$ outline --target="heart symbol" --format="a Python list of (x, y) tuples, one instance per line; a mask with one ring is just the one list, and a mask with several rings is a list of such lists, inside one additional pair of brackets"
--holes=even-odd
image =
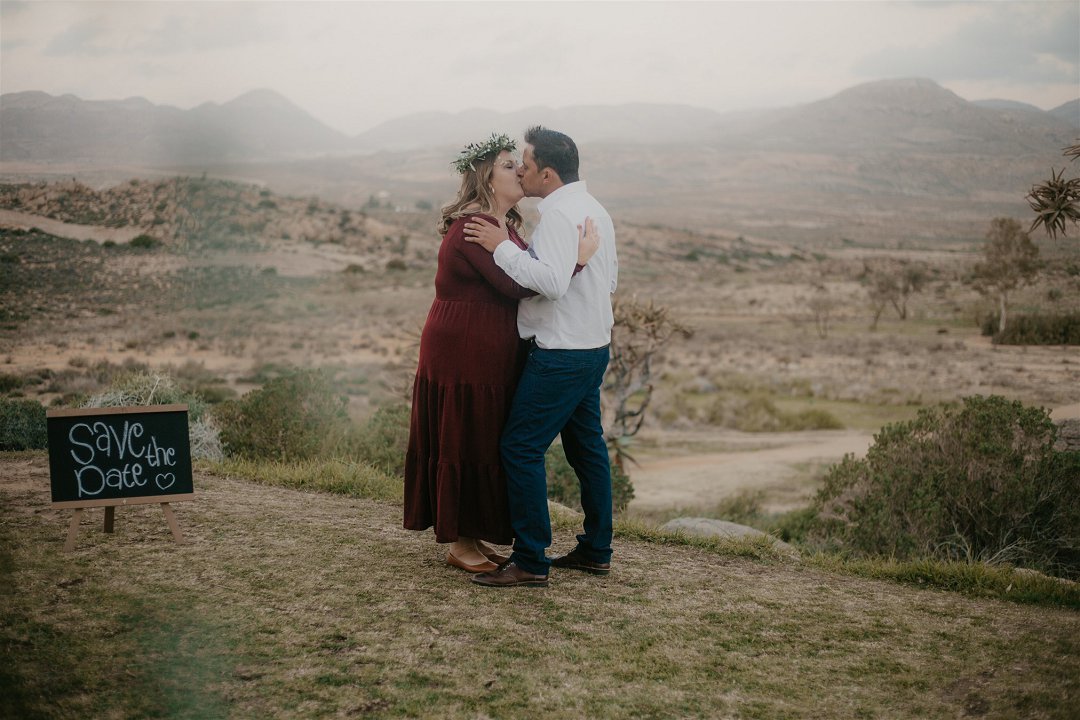
[(160, 489), (165, 490), (172, 486), (176, 480), (174, 473), (165, 473), (163, 474), (157, 474), (155, 478), (155, 482)]

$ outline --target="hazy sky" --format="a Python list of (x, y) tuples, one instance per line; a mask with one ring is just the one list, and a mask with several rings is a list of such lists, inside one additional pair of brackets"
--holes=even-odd
[(508, 111), (539, 105), (613, 104), (628, 102), (681, 103), (722, 111), (791, 105), (821, 99), (860, 82), (893, 77), (929, 77), (968, 100), (1005, 97), (1049, 109), (1080, 96), (1080, 4), (1076, 0), (1011, 2), (547, 2), (18, 2), (0, 0), (0, 92), (39, 90), (55, 95), (71, 93), (85, 99), (120, 99), (139, 95), (155, 103), (190, 108), (207, 101), (222, 103), (255, 88), (273, 88), (332, 127), (353, 135), (391, 118), (428, 109), (457, 112), (477, 106)]

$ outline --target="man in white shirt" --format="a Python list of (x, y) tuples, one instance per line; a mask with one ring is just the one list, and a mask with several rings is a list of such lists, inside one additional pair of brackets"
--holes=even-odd
[[(526, 131), (523, 159), (517, 174), (526, 196), (543, 198), (539, 204), (540, 222), (530, 239), (530, 254), (508, 241), (505, 230), (478, 219), (466, 225), (466, 237), (493, 252), (495, 263), (519, 284), (537, 291), (539, 295), (519, 301), (518, 334), (530, 343), (529, 354), (501, 440), (501, 456), (508, 480), (508, 501), (515, 540), (511, 559), (493, 571), (474, 576), (473, 582), (492, 587), (546, 586), (550, 565), (606, 575), (610, 568), (612, 528), (612, 499), (609, 459), (601, 425), (600, 390), (609, 359), (609, 345), (613, 319), (610, 296), (616, 290), (618, 269), (613, 223), (604, 208), (587, 192), (585, 181), (578, 180), (578, 148), (568, 136), (539, 126)], [(579, 478), (585, 521), (577, 546), (570, 554), (551, 560), (544, 553), (551, 543), (544, 453), (560, 433), (566, 458)], [(579, 227), (591, 218), (600, 237), (600, 247), (582, 271), (574, 277)]]

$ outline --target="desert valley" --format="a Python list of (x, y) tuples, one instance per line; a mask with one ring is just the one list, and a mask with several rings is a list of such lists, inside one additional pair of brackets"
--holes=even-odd
[[(1029, 224), (1024, 194), (1053, 168), (1066, 165), (1060, 151), (1080, 132), (1076, 102), (1049, 113), (1023, 107), (986, 107), (967, 102), (927, 80), (873, 82), (810, 105), (761, 114), (707, 117), (664, 106), (635, 113), (538, 109), (532, 114), (407, 119), (342, 145), (286, 120), (303, 112), (266, 90), (214, 109), (221, 138), (241, 136), (226, 123), (249, 123), (248, 141), (226, 151), (197, 145), (194, 119), (148, 120), (159, 109), (136, 103), (93, 103), (26, 93), (4, 96), (0, 207), (3, 238), (3, 370), (11, 391), (49, 403), (93, 390), (109, 365), (168, 369), (217, 399), (241, 394), (291, 366), (332, 370), (357, 419), (384, 403), (406, 401), (421, 327), (433, 293), (436, 208), (453, 196), (452, 137), (538, 121), (562, 122), (582, 139), (583, 175), (616, 217), (622, 273), (618, 296), (664, 305), (694, 336), (672, 341), (657, 358), (651, 414), (637, 439), (639, 506), (708, 504), (760, 481), (745, 465), (753, 450), (792, 445), (805, 449), (765, 472), (785, 480), (766, 483), (780, 508), (792, 503), (791, 481), (808, 493), (822, 464), (865, 447), (881, 424), (911, 417), (919, 406), (972, 394), (998, 394), (1049, 408), (1059, 417), (1080, 415), (1080, 359), (1067, 347), (993, 345), (979, 327), (995, 306), (965, 283), (993, 218), (1007, 215)], [(1046, 266), (1035, 283), (1015, 293), (1014, 311), (1076, 312), (1080, 305), (1080, 251), (1072, 235), (1053, 240), (1035, 233)], [(914, 266), (925, 278), (900, 309), (878, 310), (869, 295), (873, 273), (898, 271)], [(830, 413), (840, 441), (787, 436), (776, 416), (812, 409)], [(772, 417), (748, 420), (747, 405), (763, 401)], [(703, 476), (680, 490), (680, 472)], [(153, 239), (151, 248), (130, 246), (139, 234)], [(737, 463), (714, 466), (731, 450)], [(700, 466), (682, 456), (704, 453)]]
[[(857, 563), (765, 543), (685, 538), (656, 529), (676, 517), (768, 523), (804, 510), (843, 457), (862, 458), (881, 430), (945, 401), (992, 394), (1048, 410), (1055, 422), (1080, 418), (1080, 356), (1076, 345), (994, 343), (996, 299), (971, 281), (995, 218), (1014, 218), (1026, 231), (1033, 219), (1024, 195), (1058, 169), (1075, 178), (1080, 170), (1062, 151), (1080, 139), (1080, 99), (1049, 111), (1006, 101), (969, 102), (926, 79), (871, 82), (804, 106), (726, 115), (684, 106), (587, 107), (411, 116), (346, 138), (270, 90), (186, 111), (134, 99), (104, 102), (26, 92), (0, 96), (0, 396), (60, 407), (79, 403), (134, 370), (161, 374), (216, 407), (300, 369), (323, 370), (358, 427), (387, 408), (406, 408), (436, 268), (438, 210), (457, 190), (450, 163), (464, 142), (545, 122), (580, 141), (583, 178), (615, 219), (620, 269), (617, 303), (663, 309), (678, 329), (655, 348), (642, 430), (622, 444), (634, 493), (617, 526), (618, 570), (608, 580), (559, 574), (546, 597), (474, 594), (433, 543), (400, 529), (400, 488), (351, 491), (358, 467), (337, 458), (320, 466), (199, 465), (199, 500), (177, 511), (191, 544), (172, 547), (156, 507), (126, 508), (115, 537), (86, 529), (71, 556), (58, 551), (66, 515), (47, 504), (48, 463), (41, 453), (5, 453), (1, 559), (22, 590), (5, 595), (4, 648), (25, 669), (1, 678), (21, 708), (48, 716), (302, 717), (365, 716), (525, 717), (537, 711), (518, 697), (542, 697), (549, 717), (1068, 717), (1078, 698), (1075, 582), (980, 564)], [(1030, 232), (1043, 266), (1009, 295), (1008, 316), (1080, 316), (1080, 226), (1061, 236)], [(556, 547), (570, 542), (581, 516), (556, 507)], [(535, 202), (525, 201), (526, 222), (536, 225)], [(290, 479), (260, 484), (258, 473)]]

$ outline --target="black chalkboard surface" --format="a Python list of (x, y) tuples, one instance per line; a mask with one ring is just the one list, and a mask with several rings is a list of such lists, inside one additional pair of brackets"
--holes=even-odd
[(47, 429), (52, 498), (54, 505), (76, 507), (148, 503), (165, 503), (194, 497), (188, 429), (187, 406), (182, 404), (134, 407), (51, 410), (47, 412)]

